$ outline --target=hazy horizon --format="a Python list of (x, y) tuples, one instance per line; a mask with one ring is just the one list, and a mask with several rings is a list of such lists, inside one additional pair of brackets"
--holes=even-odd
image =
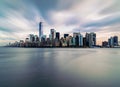
[[(100, 43), (104, 40), (106, 40), (110, 37), (116, 35), (120, 36), (120, 1), (118, 0), (48, 0), (50, 1), (46, 0), (0, 0), (0, 46), (1, 46), (10, 42), (14, 42), (14, 41), (22, 39), (24, 40), (28, 35), (29, 34), (38, 34), (38, 32), (39, 22), (42, 21), (43, 22), (43, 26), (44, 34), (48, 35), (50, 31), (51, 28), (53, 28), (57, 31), (62, 33), (60, 34), (67, 33), (72, 34), (70, 33), (75, 32), (76, 32), (80, 31), (84, 36), (85, 32), (96, 32), (97, 36), (97, 44), (102, 44)], [(120, 42), (120, 37), (119, 40)]]

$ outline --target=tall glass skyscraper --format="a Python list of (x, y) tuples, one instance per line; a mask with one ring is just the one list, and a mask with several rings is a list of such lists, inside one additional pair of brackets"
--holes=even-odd
[(96, 33), (92, 32), (89, 34), (89, 47), (96, 46)]
[(114, 46), (118, 46), (118, 36), (114, 36), (113, 39), (114, 43), (113, 41), (114, 45)]
[(56, 33), (55, 29), (52, 29), (50, 30), (53, 41), (55, 39)]
[(56, 32), (56, 39), (58, 39), (59, 41), (60, 37), (60, 33), (58, 32)]
[(43, 34), (43, 31), (42, 26), (43, 28), (42, 23), (41, 21), (39, 24), (39, 36), (40, 40)]

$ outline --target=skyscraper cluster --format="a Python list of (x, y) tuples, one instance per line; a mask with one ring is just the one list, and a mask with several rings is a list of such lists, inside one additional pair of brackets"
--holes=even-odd
[(115, 36), (111, 37), (107, 40), (109, 41), (106, 41), (102, 42), (102, 46), (105, 47), (115, 47), (119, 46), (118, 37), (119, 36)]
[[(85, 47), (93, 48), (91, 47), (96, 47), (96, 33), (92, 32), (88, 33), (85, 34), (85, 37), (83, 37), (83, 35), (79, 32), (74, 32), (73, 35), (65, 34), (64, 34), (62, 38), (59, 31), (58, 33), (55, 29), (50, 29), (50, 33), (48, 38), (47, 36), (43, 34), (43, 29), (42, 22), (40, 22), (39, 25), (39, 35), (37, 35), (29, 34), (29, 37), (24, 40), (26, 41), (22, 40), (18, 41), (20, 42), (15, 41), (17, 42), (11, 44), (10, 42), (9, 45), (9, 46), (22, 47), (83, 47), (87, 48)], [(102, 43), (103, 47), (111, 47), (118, 46), (118, 37), (116, 36), (109, 38), (108, 42), (105, 41)]]

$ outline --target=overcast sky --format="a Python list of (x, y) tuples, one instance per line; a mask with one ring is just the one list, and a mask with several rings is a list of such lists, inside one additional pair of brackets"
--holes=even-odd
[(111, 36), (116, 35), (120, 36), (120, 0), (0, 0), (0, 45), (2, 45), (6, 44), (10, 42), (13, 42), (17, 40), (24, 39), (31, 33), (32, 34), (38, 34), (38, 25), (40, 21), (43, 21), (43, 26), (44, 34), (48, 35), (50, 31), (51, 28), (57, 29), (55, 30), (62, 33), (60, 34), (66, 33), (79, 32), (79, 31), (83, 34), (86, 32), (96, 32), (97, 34), (97, 43), (99, 44), (101, 41), (106, 40)]

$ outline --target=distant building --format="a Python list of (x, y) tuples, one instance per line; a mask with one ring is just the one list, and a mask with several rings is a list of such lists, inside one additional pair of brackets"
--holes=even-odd
[(86, 47), (89, 47), (89, 33), (86, 33), (85, 37), (86, 39)]
[(47, 40), (47, 36), (45, 35), (44, 34), (41, 38), (41, 41), (44, 42)]
[(69, 46), (71, 47), (73, 45), (72, 40), (72, 36), (69, 36)]
[(83, 47), (87, 47), (86, 42), (86, 37), (83, 37)]
[[(88, 47), (91, 47), (96, 46), (96, 33), (92, 32), (90, 33), (86, 33), (85, 37), (86, 41), (86, 44), (85, 44), (87, 48)], [(83, 42), (85, 43), (85, 41)]]
[(78, 47), (83, 47), (83, 38), (82, 34), (78, 33), (73, 33), (73, 38), (75, 38), (75, 43), (73, 39), (74, 44), (72, 44)]
[(79, 46), (82, 47), (83, 47), (83, 36), (80, 34), (78, 35), (79, 39)]
[(59, 40), (60, 40), (60, 33), (58, 32), (56, 32), (56, 39)]
[(79, 34), (81, 33), (75, 32), (73, 34), (73, 46), (77, 46), (78, 48), (79, 44)]
[(118, 36), (113, 36), (115, 37), (111, 37), (108, 39), (108, 43), (109, 47), (114, 47), (119, 45), (118, 40)]
[(113, 47), (114, 45), (113, 41), (113, 37), (111, 37), (108, 39), (108, 43), (109, 47)]
[(29, 38), (26, 38), (25, 41), (25, 43), (29, 43)]
[(70, 34), (64, 34), (64, 38), (67, 38), (69, 35)]
[(20, 40), (20, 47), (24, 47), (24, 41), (22, 40)]
[(51, 35), (53, 41), (56, 37), (56, 33), (55, 29), (51, 29), (50, 31), (50, 35)]
[(118, 36), (114, 36), (113, 38), (113, 42), (114, 46), (118, 46)]
[(81, 33), (75, 32), (73, 33), (73, 37), (77, 38), (75, 37), (77, 36)]
[[(92, 32), (90, 33), (86, 33), (85, 37), (83, 37), (83, 35), (78, 32), (73, 33), (73, 36), (69, 36), (69, 34), (64, 34), (64, 37), (60, 38), (60, 32), (56, 32), (56, 30), (55, 29), (51, 29), (50, 32), (49, 37), (48, 39), (46, 35), (43, 35), (42, 21), (41, 23), (40, 21), (39, 26), (39, 35), (37, 35), (29, 34), (29, 37), (25, 39), (25, 43), (23, 40), (21, 40), (17, 42), (17, 41), (13, 43), (9, 43), (8, 47), (9, 46), (11, 46), (15, 47), (13, 46), (22, 47), (101, 47), (101, 46), (97, 45), (96, 44), (96, 33)], [(119, 45), (120, 43), (118, 40), (118, 36), (112, 36), (114, 37), (110, 37), (108, 40), (108, 42), (106, 41), (102, 42), (102, 46), (103, 47), (113, 47), (115, 48), (120, 47)]]
[(39, 24), (39, 38), (41, 41), (42, 34), (43, 36), (43, 31), (42, 26), (43, 28), (42, 23), (41, 21)]
[(108, 47), (108, 43), (109, 42), (106, 41), (102, 42), (102, 47)]
[(76, 40), (74, 36), (72, 39), (72, 46), (76, 46)]
[(51, 29), (50, 32), (50, 37), (52, 45), (53, 46), (55, 46), (55, 42), (56, 34), (56, 30), (55, 29)]
[(39, 42), (39, 39), (38, 35), (35, 35), (35, 42)]
[(89, 34), (89, 47), (96, 46), (96, 34), (93, 32)]
[(29, 34), (29, 38), (31, 43), (35, 41), (35, 38), (33, 34)]
[(46, 43), (47, 39), (46, 35), (43, 35), (41, 38), (41, 46), (46, 46), (46, 45), (47, 41)]
[(49, 34), (49, 39), (52, 40), (52, 36), (53, 35)]

